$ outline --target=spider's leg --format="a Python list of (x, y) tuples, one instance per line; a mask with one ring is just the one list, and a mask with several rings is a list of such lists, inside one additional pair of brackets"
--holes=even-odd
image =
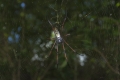
[(65, 36), (68, 37), (66, 36), (70, 36), (70, 34), (66, 34)]
[(54, 43), (47, 57), (49, 57), (51, 53), (53, 48), (55, 45), (56, 41), (54, 41)]
[(64, 24), (66, 20), (66, 18), (65, 18), (62, 24), (62, 29), (63, 31)]
[(62, 43), (63, 48), (64, 52), (64, 55), (67, 61), (68, 61), (67, 56), (65, 50), (64, 43)]
[(76, 53), (76, 52), (67, 42), (63, 39), (66, 44), (72, 51)]
[(54, 28), (51, 22), (48, 20), (49, 24), (51, 25), (53, 30), (54, 30)]
[(65, 51), (64, 42), (62, 44), (64, 52), (64, 55), (66, 59), (67, 63), (70, 68), (72, 68), (69, 62), (68, 61), (67, 56)]
[(67, 10), (66, 12), (66, 17), (65, 17), (63, 22), (62, 25), (62, 31), (67, 17)]
[(57, 51), (57, 57), (56, 55), (57, 63), (57, 69), (58, 67), (58, 43), (56, 44), (57, 48), (56, 47)]

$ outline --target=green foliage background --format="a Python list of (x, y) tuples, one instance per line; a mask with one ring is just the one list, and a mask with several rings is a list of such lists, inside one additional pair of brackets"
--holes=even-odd
[[(1, 0), (0, 3), (0, 80), (120, 80), (120, 42), (120, 4), (119, 0)], [(64, 57), (62, 46), (63, 45), (59, 44), (59, 66), (60, 67), (56, 68), (56, 49), (54, 48), (51, 55), (47, 58), (44, 57), (48, 55), (52, 46), (52, 43), (50, 46), (50, 42), (49, 38), (53, 36), (49, 35), (51, 34), (52, 28), (48, 22), (49, 19), (53, 25), (60, 29), (62, 22), (66, 16), (66, 21), (64, 27), (64, 32), (60, 33), (64, 35), (69, 32), (70, 36), (64, 38), (70, 45), (72, 47), (76, 50), (76, 53), (72, 52), (72, 50), (65, 44), (66, 53), (68, 58), (68, 64)], [(79, 55), (84, 54), (88, 57), (84, 63), (86, 65), (82, 66), (80, 64)], [(25, 3), (25, 7), (23, 9), (21, 6), (22, 3)], [(59, 25), (54, 23), (59, 22)], [(46, 47), (47, 43), (49, 47)], [(35, 54), (37, 58), (35, 60)]]

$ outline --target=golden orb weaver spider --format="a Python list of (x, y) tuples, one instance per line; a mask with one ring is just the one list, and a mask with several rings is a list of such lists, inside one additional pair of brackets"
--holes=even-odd
[[(51, 40), (55, 40), (48, 55), (47, 57), (50, 56), (50, 55), (52, 52), (54, 46), (56, 45), (57, 55), (56, 57), (57, 61), (57, 68), (58, 66), (58, 44), (62, 44), (62, 47), (64, 52), (63, 52), (66, 60), (68, 61), (67, 56), (65, 50), (64, 42), (75, 54), (76, 51), (64, 40), (57, 28), (53, 26), (51, 22), (48, 20), (49, 24), (50, 24), (55, 35), (55, 38)], [(65, 18), (61, 26), (62, 28), (63, 31), (64, 24), (66, 20), (66, 18)]]

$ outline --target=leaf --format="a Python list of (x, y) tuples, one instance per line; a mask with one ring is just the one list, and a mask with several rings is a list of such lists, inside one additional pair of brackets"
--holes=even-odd
[(67, 64), (67, 63), (66, 59), (61, 65), (60, 68), (64, 68)]
[(116, 5), (116, 7), (119, 7), (120, 6), (120, 2), (119, 1)]

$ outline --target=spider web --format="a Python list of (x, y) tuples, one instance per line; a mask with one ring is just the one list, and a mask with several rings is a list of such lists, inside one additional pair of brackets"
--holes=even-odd
[[(119, 52), (120, 40), (120, 36), (119, 34), (120, 30), (119, 26), (120, 20), (120, 13), (119, 9), (120, 5), (120, 2), (116, 0), (103, 0), (105, 1), (99, 0), (73, 0), (75, 1), (69, 0), (46, 0), (42, 1), (36, 0), (37, 1), (29, 0), (23, 1), (19, 0), (15, 1), (11, 1), (1, 0), (0, 3), (0, 48), (1, 46), (0, 53), (0, 76), (1, 74), (0, 80), (38, 80), (42, 79), (47, 80), (54, 79), (59, 80), (57, 79), (72, 80), (99, 80), (97, 79), (104, 80), (102, 79), (109, 80), (119, 80), (119, 75), (120, 57)], [(48, 22), (49, 19), (53, 25), (58, 28), (62, 35), (69, 33), (71, 35), (64, 38), (68, 43), (71, 47), (75, 49), (77, 53), (72, 52), (72, 51), (66, 44), (65, 46), (66, 52), (70, 66), (68, 65), (64, 56), (63, 50), (61, 44), (59, 44), (59, 66), (58, 70), (55, 66), (56, 64), (56, 48), (54, 47), (50, 56), (46, 60), (45, 57), (49, 52), (54, 42), (48, 38), (54, 37), (54, 34), (52, 32), (52, 28)], [(66, 17), (66, 20), (64, 26), (64, 30), (63, 33), (60, 29), (63, 22)]]

